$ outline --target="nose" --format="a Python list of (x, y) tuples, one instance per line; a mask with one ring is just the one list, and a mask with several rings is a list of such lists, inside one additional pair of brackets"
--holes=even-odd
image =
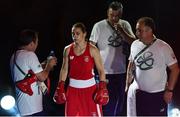
[(139, 33), (139, 31), (136, 31), (136, 35), (140, 34)]
[(140, 36), (140, 32), (138, 31), (136, 31), (136, 36)]

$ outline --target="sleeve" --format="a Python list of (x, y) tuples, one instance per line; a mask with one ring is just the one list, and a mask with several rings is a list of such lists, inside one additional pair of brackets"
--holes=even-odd
[(43, 71), (43, 69), (35, 53), (33, 52), (32, 51), (29, 55), (29, 60), (28, 64), (29, 64), (31, 70), (35, 73), (41, 73), (39, 72)]
[(125, 31), (129, 34), (133, 36), (135, 39), (135, 36), (132, 30), (132, 28), (130, 24), (128, 24), (130, 23), (126, 21), (124, 24)]
[(167, 66), (170, 66), (176, 63), (177, 61), (177, 59), (171, 47), (166, 43), (164, 47), (163, 45), (163, 51), (162, 49), (164, 57), (165, 58), (165, 62)]
[(93, 42), (97, 43), (98, 39), (100, 35), (100, 31), (98, 25), (96, 23), (93, 28), (91, 33), (90, 38), (89, 40)]

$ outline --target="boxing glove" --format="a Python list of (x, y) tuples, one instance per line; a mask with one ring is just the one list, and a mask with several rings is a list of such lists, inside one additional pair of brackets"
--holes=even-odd
[(106, 105), (109, 101), (109, 96), (107, 88), (106, 84), (107, 86), (107, 83), (103, 81), (100, 81), (99, 84), (98, 88), (95, 94), (94, 99), (95, 103), (102, 105)]
[(66, 102), (66, 98), (65, 91), (64, 87), (65, 83), (64, 81), (61, 81), (59, 82), (54, 95), (53, 98), (54, 102), (58, 104), (62, 104)]
[(37, 81), (37, 77), (36, 76), (32, 70), (29, 70), (27, 75), (26, 75), (24, 79), (17, 82), (16, 81), (16, 86), (23, 92), (31, 96), (32, 94), (33, 96), (33, 92), (31, 88), (31, 84)]

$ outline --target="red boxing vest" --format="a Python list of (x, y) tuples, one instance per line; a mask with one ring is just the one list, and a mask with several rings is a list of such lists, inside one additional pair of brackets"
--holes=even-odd
[(69, 68), (70, 66), (69, 73), (69, 77), (72, 78), (79, 80), (86, 80), (92, 78), (94, 75), (94, 60), (91, 56), (90, 54), (89, 43), (87, 43), (86, 49), (83, 54), (79, 55), (80, 56), (75, 55), (75, 52), (74, 54), (73, 48), (74, 44), (71, 44), (69, 55), (69, 65), (70, 63)]

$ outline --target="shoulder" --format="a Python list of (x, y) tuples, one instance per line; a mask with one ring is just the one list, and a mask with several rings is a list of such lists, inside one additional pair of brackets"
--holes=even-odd
[(36, 56), (36, 54), (34, 52), (30, 51), (28, 51), (27, 54)]
[(70, 50), (73, 45), (73, 43), (70, 44), (66, 46), (65, 46), (64, 50), (64, 54), (67, 55), (69, 54)]
[(89, 47), (90, 49), (95, 50), (98, 48), (93, 44), (89, 42), (88, 41)]
[(127, 20), (121, 19), (120, 18), (120, 23), (124, 25), (130, 25), (130, 24)]
[(104, 19), (94, 24), (94, 27), (102, 26), (102, 25), (106, 24), (106, 19)]
[(73, 45), (73, 43), (70, 44), (66, 46), (65, 46), (64, 50), (66, 50), (66, 51), (70, 49)]
[(37, 54), (36, 56), (35, 52), (31, 51), (23, 50), (18, 50), (18, 52), (17, 52), (20, 57), (23, 58), (28, 59), (37, 58)]
[(142, 42), (138, 39), (135, 40), (132, 42), (132, 45), (136, 45)]
[(91, 55), (95, 54), (96, 53), (99, 51), (97, 47), (94, 45), (90, 43), (89, 44), (89, 48)]
[(127, 31), (132, 31), (132, 28), (129, 22), (125, 20), (121, 19), (119, 21), (122, 27)]
[(160, 39), (157, 39), (156, 42), (159, 47), (164, 48), (171, 48), (169, 44), (166, 42)]

